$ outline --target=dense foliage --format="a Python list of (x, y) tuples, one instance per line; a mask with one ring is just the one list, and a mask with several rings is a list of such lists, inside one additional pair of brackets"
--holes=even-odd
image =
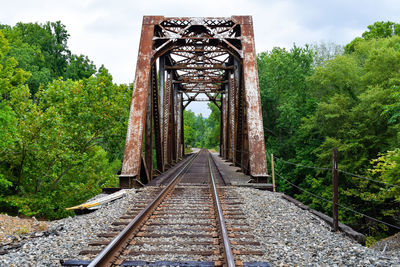
[(211, 111), (211, 115), (207, 118), (203, 118), (202, 114), (196, 115), (190, 110), (184, 110), (184, 129), (185, 147), (200, 148), (206, 148), (218, 150), (220, 139), (220, 118), (221, 114), (219, 109), (216, 105), (212, 103), (208, 103), (208, 106)]
[[(369, 26), (366, 32), (346, 46), (343, 53), (336, 47), (329, 49), (324, 45), (300, 48), (295, 46), (289, 50), (277, 48), (267, 53), (261, 53), (258, 58), (258, 62), (267, 151), (277, 156), (277, 170), (279, 174), (302, 188), (326, 199), (331, 199), (331, 174), (329, 170), (313, 169), (287, 163), (279, 159), (302, 165), (330, 168), (332, 148), (339, 148), (339, 169), (376, 180), (376, 182), (340, 172), (339, 193), (339, 203), (349, 208), (394, 225), (400, 225), (400, 175), (399, 171), (400, 155), (400, 24), (379, 22)], [(369, 235), (379, 238), (396, 231), (396, 230), (340, 207), (340, 220)], [(279, 189), (291, 194), (312, 207), (329, 214), (331, 213), (331, 203), (294, 188), (283, 180), (278, 179)], [(378, 182), (386, 182), (396, 186), (389, 186)]]
[(43, 24), (19, 23), (13, 27), (1, 25), (0, 37), (0, 129), (0, 211), (31, 216), (45, 217), (50, 219), (63, 217), (68, 214), (64, 208), (78, 203), (98, 193), (103, 187), (116, 185), (117, 179), (116, 174), (120, 167), (130, 99), (129, 86), (113, 84), (111, 76), (103, 66), (98, 70), (86, 56), (78, 56), (71, 54), (67, 47), (68, 33), (60, 22)]

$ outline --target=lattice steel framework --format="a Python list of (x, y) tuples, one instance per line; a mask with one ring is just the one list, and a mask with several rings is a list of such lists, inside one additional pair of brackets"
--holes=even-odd
[[(257, 67), (252, 20), (251, 16), (237, 16), (217, 18), (168, 18), (161, 16), (144, 16), (130, 114), (120, 182), (121, 187), (132, 187), (139, 180), (143, 183), (150, 181), (155, 173), (161, 173), (181, 159), (184, 154), (183, 111), (192, 101), (212, 101), (221, 111), (220, 155), (241, 168), (243, 172), (259, 179), (268, 177), (267, 169)], [(153, 149), (156, 153), (156, 162), (153, 162)]]

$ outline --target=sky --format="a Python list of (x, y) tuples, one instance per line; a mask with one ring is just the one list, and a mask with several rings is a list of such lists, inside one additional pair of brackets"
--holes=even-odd
[[(142, 19), (143, 15), (162, 15), (168, 17), (192, 17), (215, 16), (222, 17), (234, 15), (253, 15), (256, 49), (257, 53), (270, 50), (274, 47), (281, 47), (290, 48), (295, 44), (299, 46), (322, 42), (333, 42), (340, 45), (345, 45), (366, 30), (367, 26), (377, 21), (388, 21), (400, 22), (400, 0), (394, 0), (274, 0), (250, 0), (246, 1), (234, 0), (204, 0), (200, 1), (180, 0), (75, 0), (0, 0), (0, 24), (14, 25), (18, 22), (37, 22), (41, 23), (60, 20), (66, 27), (70, 35), (68, 45), (72, 53), (87, 55), (99, 68), (102, 64), (110, 71), (116, 83), (131, 83), (134, 79)], [(210, 112), (204, 102), (190, 104), (188, 108), (197, 114), (201, 113), (207, 117)]]

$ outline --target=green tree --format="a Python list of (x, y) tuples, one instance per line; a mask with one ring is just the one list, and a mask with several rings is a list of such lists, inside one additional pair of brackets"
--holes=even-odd
[[(400, 138), (400, 90), (400, 40), (395, 23), (374, 23), (369, 30), (346, 46), (345, 53), (328, 53), (324, 47), (319, 48), (313, 47), (311, 54), (307, 53), (307, 48), (294, 48), (289, 51), (277, 48), (268, 53), (261, 53), (258, 57), (258, 62), (267, 151), (277, 156), (276, 171), (297, 185), (317, 195), (327, 199), (331, 199), (331, 155), (333, 147), (339, 149), (339, 169), (349, 172), (397, 185), (398, 181), (397, 169)], [(400, 225), (400, 218), (397, 187), (386, 186), (376, 182), (340, 172), (339, 201), (342, 205), (395, 225)], [(339, 219), (360, 231), (379, 239), (395, 231), (382, 224), (372, 221), (345, 209), (340, 209)], [(327, 214), (331, 212), (331, 204), (297, 189), (282, 180), (278, 179), (279, 189), (291, 194), (308, 205)], [(323, 167), (327, 169), (316, 169), (306, 168), (299, 165)], [(298, 165), (297, 167), (279, 160), (280, 158)]]
[(388, 38), (393, 36), (396, 35), (400, 36), (400, 24), (388, 21), (386, 22), (382, 21), (380, 22), (376, 22), (372, 25), (368, 25), (368, 31), (365, 31), (362, 35), (362, 37), (366, 40), (384, 38)]
[(204, 143), (205, 147), (210, 148), (217, 149), (220, 143), (220, 125), (221, 113), (218, 107), (213, 103), (208, 103), (208, 106), (211, 111), (211, 112), (210, 116), (206, 119), (205, 118), (207, 128), (204, 140), (205, 139)]
[(196, 138), (196, 130), (194, 129), (196, 120), (196, 115), (190, 110), (184, 110), (183, 114), (184, 118), (184, 131), (185, 145), (186, 147), (191, 146), (189, 147), (194, 147)]
[(29, 91), (25, 85), (25, 91), (20, 89), (10, 94), (10, 103), (18, 121), (17, 137), (0, 156), (4, 176), (13, 184), (14, 193), (8, 195), (3, 198), (3, 205), (9, 210), (16, 210), (26, 215), (45, 216), (49, 218), (58, 218), (68, 214), (63, 208), (73, 205), (99, 192), (102, 187), (115, 185), (117, 180), (115, 175), (121, 164), (120, 159), (111, 157), (103, 148), (109, 149), (108, 144), (115, 139), (122, 143), (126, 129), (126, 124), (129, 105), (129, 90), (127, 86), (117, 86), (112, 83), (112, 78), (104, 68), (94, 77), (78, 81), (66, 80), (55, 80), (47, 87), (38, 92), (35, 103), (31, 100)]
[(347, 53), (351, 53), (355, 51), (357, 45), (363, 41), (364, 40), (378, 39), (385, 38), (389, 38), (396, 35), (400, 37), (400, 24), (388, 21), (386, 22), (380, 21), (382, 22), (376, 22), (372, 25), (368, 25), (368, 30), (366, 31), (362, 34), (362, 38), (360, 37), (356, 37), (355, 39), (345, 46), (345, 52)]
[(44, 24), (34, 23), (18, 23), (13, 27), (6, 25), (0, 25), (0, 29), (3, 29), (4, 33), (10, 44), (10, 48), (7, 57), (12, 57), (16, 59), (18, 63), (18, 67), (30, 72), (31, 76), (27, 82), (33, 98), (39, 89), (40, 85), (47, 86), (51, 81), (63, 76), (65, 80), (70, 79), (77, 80), (89, 77), (95, 73), (96, 68), (92, 61), (89, 60), (87, 56), (82, 55), (78, 56), (71, 53), (67, 44), (69, 36), (65, 26), (59, 21), (55, 22), (48, 22)]
[[(315, 73), (308, 79), (319, 100), (317, 108), (313, 115), (303, 121), (300, 132), (304, 140), (314, 140), (314, 146), (309, 148), (312, 165), (330, 167), (331, 154), (332, 148), (339, 148), (339, 168), (363, 176), (369, 175), (370, 161), (386, 151), (399, 147), (399, 136), (400, 126), (396, 118), (398, 95), (397, 85), (399, 80), (398, 63), (400, 51), (395, 48), (400, 45), (400, 39), (397, 35), (389, 38), (362, 40), (355, 48), (354, 53), (339, 56), (328, 62), (324, 66), (316, 68)], [(340, 179), (340, 202), (356, 210), (367, 214), (372, 217), (394, 224), (399, 224), (395, 220), (394, 212), (397, 204), (393, 202), (393, 196), (385, 193), (380, 184), (343, 174)], [(382, 237), (382, 232), (390, 233), (390, 229), (383, 225), (366, 219), (342, 209), (340, 213), (340, 219), (356, 228), (369, 234)], [(301, 185), (306, 188), (312, 188), (314, 193), (330, 198), (330, 174), (326, 172), (314, 172), (305, 177)], [(331, 208), (330, 204), (311, 197), (307, 194), (298, 192), (298, 198), (316, 208), (328, 213)], [(298, 144), (298, 154), (305, 149)], [(320, 92), (329, 89), (325, 95)]]
[(289, 51), (279, 48), (274, 48), (271, 52), (259, 54), (257, 58), (264, 127), (267, 134), (266, 139), (266, 145), (269, 150), (277, 155), (285, 155), (285, 157), (290, 157), (294, 154), (293, 137), (301, 123), (301, 118), (310, 113), (314, 108), (315, 104), (312, 96), (306, 85), (306, 78), (312, 73), (313, 59), (313, 52), (308, 47), (301, 48), (295, 46)]

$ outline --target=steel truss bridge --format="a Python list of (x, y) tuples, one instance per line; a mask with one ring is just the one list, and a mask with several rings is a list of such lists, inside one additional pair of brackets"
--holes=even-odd
[[(252, 16), (213, 17), (179, 17), (145, 16), (143, 21), (127, 134), (122, 171), (120, 177), (120, 187), (127, 188), (133, 187), (139, 181), (146, 183), (152, 179), (154, 174), (163, 172), (184, 157), (184, 141), (183, 110), (193, 101), (211, 101), (221, 110), (220, 155), (231, 162), (245, 173), (259, 180), (268, 177), (264, 138), (253, 27)], [(153, 147), (155, 151), (155, 164), (153, 160)]]

